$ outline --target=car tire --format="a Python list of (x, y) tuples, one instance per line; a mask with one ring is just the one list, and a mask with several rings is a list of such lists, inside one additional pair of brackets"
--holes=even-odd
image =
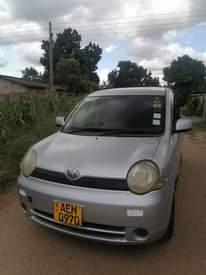
[(171, 212), (169, 224), (166, 231), (163, 236), (161, 240), (164, 242), (166, 242), (172, 239), (172, 238), (174, 234), (174, 229), (175, 213), (175, 198), (174, 196)]

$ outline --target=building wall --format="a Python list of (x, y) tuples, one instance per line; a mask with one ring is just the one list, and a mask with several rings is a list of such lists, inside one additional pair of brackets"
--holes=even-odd
[(50, 89), (42, 88), (28, 87), (26, 89), (26, 93), (33, 95), (42, 94), (46, 94), (50, 91), (48, 90)]
[(26, 87), (21, 85), (8, 80), (2, 79), (0, 79), (0, 96), (4, 96), (12, 94), (20, 94), (18, 95), (25, 94), (27, 92), (26, 89)]
[(45, 93), (46, 89), (43, 88), (41, 89), (30, 87), (29, 88), (25, 86), (14, 82), (9, 80), (4, 79), (0, 79), (0, 97), (2, 97), (10, 95), (16, 95), (33, 94), (38, 94)]

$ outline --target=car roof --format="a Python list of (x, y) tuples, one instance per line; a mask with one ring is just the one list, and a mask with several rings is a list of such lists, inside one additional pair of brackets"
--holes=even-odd
[(90, 94), (88, 95), (91, 96), (110, 96), (129, 95), (153, 95), (164, 96), (169, 90), (168, 88), (162, 87), (135, 87), (131, 88), (124, 88), (106, 89), (97, 91)]

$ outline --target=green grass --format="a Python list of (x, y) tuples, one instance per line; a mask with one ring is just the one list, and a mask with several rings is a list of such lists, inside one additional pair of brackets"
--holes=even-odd
[(206, 131), (206, 122), (196, 122), (194, 123), (193, 124), (193, 131)]
[(58, 115), (67, 116), (75, 104), (79, 101), (79, 97), (67, 96), (61, 96), (52, 95), (48, 96), (38, 96), (19, 98), (13, 98), (5, 102), (1, 102), (0, 107), (0, 190), (5, 189), (8, 183), (16, 180), (19, 172), (19, 164), (23, 156), (30, 146), (45, 137), (57, 131), (55, 124), (55, 117)]

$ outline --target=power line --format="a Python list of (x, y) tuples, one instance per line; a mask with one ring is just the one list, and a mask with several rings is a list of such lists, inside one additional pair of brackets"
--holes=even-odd
[[(145, 30), (141, 29), (143, 30), (138, 30), (135, 34), (134, 30), (133, 32), (126, 31), (124, 32), (111, 32), (103, 33), (105, 32), (100, 33), (102, 32), (90, 33), (85, 33), (83, 32), (81, 33), (83, 37), (85, 35), (87, 37), (101, 35), (105, 34), (112, 35), (125, 35), (123, 34), (127, 35), (127, 34), (131, 36), (131, 35), (135, 36), (134, 35), (142, 34), (140, 33), (145, 33)], [(184, 30), (194, 30), (204, 27), (205, 29), (205, 26), (200, 26), (198, 27), (184, 27)], [(160, 29), (154, 29), (156, 30), (160, 30)], [(156, 39), (158, 41), (160, 39)], [(154, 39), (152, 39), (152, 40), (156, 40)], [(153, 29), (149, 29), (152, 30), (153, 30)], [(161, 31), (162, 30), (164, 29), (161, 29)], [(148, 28), (147, 30), (149, 30)]]
[[(150, 25), (151, 24), (146, 24), (140, 28), (142, 29), (140, 30), (147, 30), (164, 29), (166, 28), (171, 29), (169, 28), (174, 29), (174, 27), (179, 26), (185, 28), (187, 28), (189, 23), (198, 23), (202, 24), (199, 21), (195, 20), (196, 21), (192, 20), (194, 21), (179, 22), (171, 23), (161, 23)], [(87, 33), (99, 31), (104, 31), (113, 30), (113, 27), (109, 27), (111, 28), (102, 28), (84, 29), (80, 29), (79, 27), (78, 31), (82, 33)], [(134, 26), (120, 26), (115, 28), (118, 29), (124, 29), (122, 28), (129, 29), (136, 29), (140, 26), (136, 25)], [(58, 28), (56, 27), (53, 29), (57, 30)]]
[[(15, 35), (15, 36), (11, 34), (10, 36), (4, 36), (0, 34), (0, 39), (4, 40), (2, 41), (1, 42), (1, 43), (6, 41), (3, 41), (7, 39), (11, 41), (13, 40), (15, 41), (19, 39), (22, 39), (22, 41), (26, 40), (30, 41), (42, 39), (45, 39), (45, 36), (40, 35), (32, 37), (24, 37), (24, 35)], [(47, 37), (46, 40), (48, 40)]]
[[(175, 23), (170, 22), (166, 23), (168, 22), (162, 23), (164, 22), (153, 23), (152, 26), (160, 26), (162, 25), (170, 27), (171, 25), (171, 27), (175, 25), (183, 25), (184, 27), (184, 24), (187, 25), (191, 23), (197, 23), (201, 24), (200, 20), (197, 18), (198, 19), (189, 20), (188, 22), (188, 20), (184, 22), (173, 22)], [(113, 29), (113, 26), (117, 24), (113, 23), (114, 24), (106, 24), (112, 27), (108, 28), (102, 28), (103, 24), (102, 26), (101, 24), (101, 28), (96, 28), (98, 27), (92, 28), (83, 28), (81, 27), (77, 28), (78, 32), (88, 31), (101, 30), (106, 30)], [(140, 27), (142, 26), (137, 24), (139, 23), (135, 22), (130, 22), (132, 23), (118, 23), (118, 26), (114, 27), (117, 29), (118, 28), (135, 28)], [(62, 29), (59, 27), (54, 27), (54, 30), (58, 31)], [(152, 25), (150, 24), (144, 24), (143, 27), (149, 27)], [(206, 19), (205, 17), (205, 21), (206, 23)]]
[[(107, 33), (107, 36), (118, 37), (118, 39), (124, 39), (128, 37), (136, 37), (137, 33), (129, 31), (125, 32), (111, 32)], [(85, 39), (98, 36), (99, 35), (104, 35), (104, 33), (100, 34), (99, 32), (97, 33), (92, 33), (88, 34), (84, 33), (83, 32), (82, 37)], [(41, 41), (46, 39), (42, 38), (35, 38), (37, 39), (30, 38), (25, 40), (24, 43), (27, 43), (36, 41), (41, 42)], [(194, 30), (198, 28), (196, 28), (184, 28), (188, 30)], [(158, 37), (157, 39), (153, 38), (152, 41), (159, 41)], [(139, 31), (138, 34), (144, 33), (144, 31)], [(9, 44), (6, 41), (1, 44)], [(12, 41), (13, 43), (17, 41)], [(0, 39), (2, 39), (1, 36)]]
[[(6, 37), (7, 35), (10, 36), (14, 34), (18, 36), (18, 35), (21, 36), (26, 35), (31, 33), (31, 31), (34, 31), (32, 32), (37, 31), (31, 35), (39, 35), (41, 33), (47, 33), (48, 31), (48, 29), (42, 29), (36, 30), (38, 29), (34, 30), (30, 29), (22, 31), (18, 31), (6, 32), (2, 31), (0, 27), (0, 33), (4, 35)], [(39, 30), (39, 34), (38, 32)]]
[[(80, 22), (79, 21), (80, 25), (83, 24), (83, 26), (81, 27), (96, 26), (100, 24), (102, 25), (106, 25), (125, 24), (134, 24), (140, 21), (142, 21), (138, 19), (144, 18), (144, 19), (148, 17), (149, 15), (142, 15), (143, 16), (123, 17), (115, 18), (102, 20), (98, 21), (86, 21), (89, 22), (93, 22), (96, 24), (87, 24)], [(196, 18), (200, 19), (201, 17), (206, 16), (206, 13), (203, 13), (206, 9), (202, 9), (201, 12), (202, 13), (197, 14), (185, 12), (167, 13), (154, 15), (150, 15), (150, 16), (146, 21), (149, 22), (147, 21), (159, 20), (161, 16), (175, 15), (179, 14), (179, 16), (172, 17), (162, 18), (162, 20), (168, 20), (175, 19), (173, 20), (182, 19), (181, 13), (182, 14), (183, 14), (187, 13), (191, 15), (187, 18), (187, 22), (189, 18)], [(8, 34), (13, 33), (11, 34), (18, 33), (26, 33), (32, 30), (35, 31), (43, 31), (47, 32), (48, 28), (42, 28), (42, 26), (40, 26), (46, 24), (41, 22), (41, 25), (34, 27), (27, 27), (27, 30), (18, 30), (11, 32), (4, 32), (4, 34)], [(57, 23), (54, 25), (58, 26), (70, 24), (71, 25), (75, 25), (76, 22), (76, 25), (78, 21), (73, 21), (71, 22), (65, 22)], [(136, 19), (136, 21), (118, 22), (112, 22), (110, 21), (117, 20), (125, 20), (127, 19)], [(155, 18), (150, 18), (153, 16), (155, 16)], [(102, 22), (107, 22), (105, 23)]]
[[(69, 22), (55, 23), (55, 26), (63, 26), (68, 25), (82, 27), (96, 26), (98, 25), (102, 26), (107, 25), (132, 24), (148, 22), (157, 21), (157, 20), (160, 21), (160, 19), (161, 18), (157, 17), (155, 18), (150, 18), (142, 20), (137, 20), (138, 18), (135, 19), (135, 21), (128, 21), (114, 22), (110, 22), (110, 20), (106, 21), (98, 21), (92, 24), (83, 23), (83, 22), (78, 24), (73, 21)], [(186, 18), (185, 19), (188, 20), (191, 18), (204, 19), (206, 20), (206, 13), (204, 13), (200, 14), (192, 15)], [(165, 21), (173, 20), (184, 19), (181, 15), (179, 15), (179, 16), (163, 18), (161, 20), (167, 20)], [(132, 19), (131, 17), (130, 19)], [(104, 23), (105, 22), (107, 23)]]
[[(104, 28), (100, 29), (97, 28), (85, 30), (77, 30), (83, 35), (91, 35), (106, 34), (110, 35), (111, 34), (122, 34), (127, 33), (132, 30), (134, 31), (130, 32), (135, 34), (135, 29), (137, 33), (141, 33), (152, 30), (157, 31), (170, 30), (172, 30), (179, 26), (180, 27), (184, 29), (198, 29), (206, 26), (202, 25), (201, 25), (194, 27), (188, 26), (189, 21), (184, 23), (178, 22), (175, 23), (171, 24), (153, 24), (152, 26), (148, 24), (149, 25), (144, 26), (140, 29), (136, 28), (139, 26), (122, 27), (116, 28), (117, 31), (113, 32), (109, 31), (114, 29), (112, 28)], [(20, 39), (24, 38), (24, 34), (12, 35), (12, 34), (8, 36), (2, 35), (0, 35), (1, 40), (2, 39), (7, 39), (14, 40), (19, 38)], [(35, 37), (27, 38), (25, 36), (25, 40), (33, 40), (46, 39), (44, 38), (46, 37), (41, 34), (40, 34)]]
[[(148, 18), (154, 17), (158, 19), (159, 17), (171, 15), (182, 14), (193, 14), (197, 13), (198, 16), (200, 11), (201, 12), (206, 11), (206, 9), (202, 8), (204, 9), (197, 9), (192, 11), (184, 11), (169, 13), (150, 14), (139, 15), (137, 16), (119, 17), (115, 17), (102, 20), (87, 20), (87, 22), (94, 22), (95, 24), (99, 22), (101, 25), (104, 22), (116, 20), (123, 20), (135, 18), (137, 19), (141, 18), (145, 18), (150, 17)], [(66, 23), (70, 23), (70, 25), (73, 21), (73, 23), (82, 24), (80, 23), (85, 24), (82, 21), (72, 20), (72, 22), (65, 22)], [(58, 23), (59, 20), (56, 20), (55, 23), (58, 24), (64, 24), (64, 21), (63, 23), (61, 19), (61, 21), (62, 22)]]
[[(125, 23), (121, 26), (116, 26), (115, 30), (120, 30), (117, 34), (120, 34), (124, 32), (119, 32), (122, 30), (130, 30), (134, 29), (134, 32), (137, 28), (137, 33), (141, 33), (144, 31), (155, 30), (159, 30), (170, 29), (172, 30), (179, 26), (180, 27), (185, 29), (192, 28), (188, 26), (188, 24), (193, 23), (201, 23), (199, 18), (195, 19), (195, 18), (192, 20), (188, 20), (184, 22), (175, 22), (173, 23), (159, 22), (151, 24), (144, 24), (138, 31), (138, 26), (137, 22), (133, 22), (132, 26), (130, 21), (130, 26), (124, 25), (129, 23), (127, 22), (123, 22)], [(108, 31), (115, 29), (111, 26), (118, 23), (111, 23), (110, 25), (109, 23), (109, 28), (97, 28), (83, 29), (79, 28), (78, 31), (82, 34), (90, 34), (94, 33), (94, 35), (99, 34), (99, 33), (104, 34), (104, 32), (107, 32), (107, 34), (114, 34), (114, 32), (110, 32)], [(7, 39), (14, 40), (19, 38), (24, 40), (24, 36), (25, 35), (31, 34), (25, 31), (20, 31), (15, 35), (14, 36), (15, 32), (9, 33), (6, 36), (5, 33), (2, 35), (0, 35), (0, 38), (5, 40)], [(45, 32), (45, 36), (41, 33), (35, 33), (36, 37), (34, 36), (30, 39), (25, 37), (25, 40), (34, 40), (45, 39), (46, 34), (46, 30)], [(54, 29), (60, 31), (60, 28), (55, 27)], [(134, 23), (137, 25), (133, 25)]]
[[(187, 26), (187, 24), (177, 23), (173, 23), (175, 24), (161, 24), (150, 26), (145, 27), (141, 27), (141, 29), (138, 29), (137, 26), (115, 28), (116, 32), (109, 32), (114, 29), (113, 28), (109, 28), (84, 30), (77, 30), (79, 31), (81, 35), (89, 35), (108, 34), (112, 34), (116, 33), (121, 34), (127, 33), (132, 30), (134, 31), (132, 33), (143, 33), (147, 31), (153, 30), (156, 31), (170, 30), (174, 30), (178, 27), (180, 27), (184, 30), (189, 29), (198, 29), (206, 27), (204, 25), (194, 26), (196, 27)], [(43, 35), (41, 34), (28, 38), (30, 37), (24, 37), (25, 34), (13, 35), (12, 34), (10, 35), (4, 36), (6, 35), (0, 35), (1, 40), (5, 40), (7, 39), (12, 41), (18, 39), (20, 39), (28, 41), (36, 41), (44, 39), (44, 40), (48, 39)], [(3, 41), (2, 41), (0, 42), (5, 42)]]

